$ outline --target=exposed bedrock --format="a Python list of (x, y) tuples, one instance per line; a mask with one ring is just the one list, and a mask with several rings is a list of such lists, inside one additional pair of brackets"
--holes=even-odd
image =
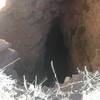
[[(26, 78), (31, 81), (33, 80), (35, 75), (37, 75), (39, 80), (44, 78), (44, 76), (53, 77), (52, 71), (50, 67), (50, 61), (53, 60), (54, 62), (54, 66), (60, 81), (62, 82), (64, 79), (65, 75), (70, 75), (76, 73), (76, 67), (81, 67), (79, 68), (83, 69), (85, 65), (89, 66), (88, 68), (92, 70), (98, 68), (95, 66), (99, 65), (99, 46), (100, 38), (99, 34), (100, 28), (99, 29), (100, 24), (99, 19), (100, 15), (99, 14), (99, 9), (100, 1), (98, 0), (79, 0), (81, 1), (75, 0), (10, 0), (7, 4), (8, 7), (4, 8), (0, 13), (0, 38), (2, 38), (12, 43), (14, 49), (18, 51), (19, 57), (21, 57), (21, 61), (17, 64), (15, 70), (17, 71), (18, 75), (22, 77), (24, 75), (26, 75)], [(91, 67), (94, 66), (96, 67)]]
[(63, 6), (62, 10), (64, 10), (64, 16), (62, 16), (62, 28), (64, 32), (65, 43), (66, 47), (70, 48), (70, 53), (71, 59), (73, 63), (72, 67), (73, 66), (76, 67), (76, 66), (81, 68), (82, 69), (85, 67), (83, 66), (88, 66), (88, 69), (92, 70), (96, 70), (99, 69), (100, 63), (99, 64), (100, 56), (99, 58), (100, 44), (100, 16), (99, 9), (100, 1), (98, 0), (79, 0), (81, 1), (73, 0), (66, 0)]
[(2, 38), (6, 40), (11, 43), (14, 49), (18, 51), (19, 57), (21, 57), (21, 61), (16, 66), (15, 70), (17, 71), (18, 75), (22, 77), (24, 75), (25, 75), (27, 79), (33, 81), (35, 75), (39, 76), (38, 77), (38, 79), (42, 79), (45, 75), (46, 72), (44, 68), (44, 60), (45, 46), (45, 42), (51, 26), (51, 21), (56, 17), (59, 15), (59, 4), (61, 4), (62, 0), (9, 0), (9, 2), (7, 4), (9, 7), (2, 9), (4, 10), (0, 12), (0, 38)]

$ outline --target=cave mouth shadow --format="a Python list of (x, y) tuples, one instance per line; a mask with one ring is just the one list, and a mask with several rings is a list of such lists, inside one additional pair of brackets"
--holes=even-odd
[(59, 19), (55, 19), (52, 23), (52, 26), (48, 35), (45, 45), (46, 49), (45, 54), (45, 69), (47, 77), (47, 84), (49, 84), (53, 83), (54, 79), (54, 75), (51, 67), (51, 61), (53, 61), (54, 68), (57, 75), (57, 76), (59, 83), (63, 83), (66, 76), (72, 76), (74, 70), (75, 69), (71, 68), (70, 51), (70, 48), (66, 48), (64, 44), (64, 39), (63, 34), (61, 30)]

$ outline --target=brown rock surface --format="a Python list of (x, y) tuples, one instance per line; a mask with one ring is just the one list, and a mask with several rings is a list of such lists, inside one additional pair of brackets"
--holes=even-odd
[[(100, 8), (99, 10), (100, 1), (98, 0), (79, 0), (81, 1), (73, 0), (66, 0), (63, 7), (65, 14), (62, 18), (63, 27), (65, 40), (65, 43), (68, 48), (70, 48), (70, 53), (72, 62), (73, 62), (72, 66), (84, 68), (82, 67), (86, 66), (90, 66), (89, 69), (91, 69), (91, 66), (95, 66), (92, 63), (96, 55), (96, 49), (98, 49), (100, 48), (99, 44), (100, 46), (100, 12), (99, 14)], [(68, 38), (69, 40), (69, 45), (68, 42)]]

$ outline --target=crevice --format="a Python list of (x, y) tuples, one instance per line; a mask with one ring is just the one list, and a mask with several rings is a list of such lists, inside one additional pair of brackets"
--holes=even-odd
[(53, 20), (52, 25), (52, 26), (49, 33), (45, 44), (46, 48), (45, 57), (45, 69), (48, 80), (47, 84), (49, 84), (53, 83), (54, 79), (54, 75), (51, 68), (51, 60), (52, 60), (54, 64), (54, 68), (58, 78), (59, 83), (63, 83), (66, 76), (71, 76), (73, 72), (73, 68), (72, 70), (70, 63), (71, 65), (70, 54), (70, 48), (66, 48), (64, 44), (64, 42), (63, 33), (62, 33), (60, 25), (62, 24), (60, 24), (60, 20), (61, 19), (57, 18)]

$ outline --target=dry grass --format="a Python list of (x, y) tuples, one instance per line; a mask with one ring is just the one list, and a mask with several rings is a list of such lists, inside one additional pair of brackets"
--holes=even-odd
[[(0, 72), (0, 100), (54, 100), (56, 97), (56, 100), (74, 100), (74, 98), (80, 98), (78, 97), (80, 96), (75, 94), (79, 94), (82, 95), (82, 99), (81, 97), (80, 100), (99, 100), (100, 94), (100, 73), (98, 71), (94, 73), (88, 72), (86, 68), (86, 66), (84, 71), (80, 71), (78, 68), (79, 75), (83, 77), (78, 81), (73, 82), (71, 80), (68, 84), (60, 85), (58, 82), (56, 74), (53, 66), (53, 62), (51, 62), (52, 67), (54, 74), (55, 79), (56, 79), (55, 83), (55, 87), (53, 88), (49, 88), (42, 85), (45, 81), (45, 79), (42, 83), (38, 84), (37, 83), (37, 78), (36, 76), (35, 81), (34, 80), (33, 84), (27, 82), (27, 80), (26, 80), (24, 75), (23, 77), (23, 87), (18, 86), (17, 84), (17, 80), (11, 78), (11, 76), (8, 76), (4, 73), (5, 69), (1, 69)], [(72, 88), (68, 91), (64, 91), (62, 90), (69, 87), (71, 87)], [(78, 86), (80, 86), (80, 87), (76, 89), (74, 88)], [(76, 99), (78, 100), (80, 99)]]

